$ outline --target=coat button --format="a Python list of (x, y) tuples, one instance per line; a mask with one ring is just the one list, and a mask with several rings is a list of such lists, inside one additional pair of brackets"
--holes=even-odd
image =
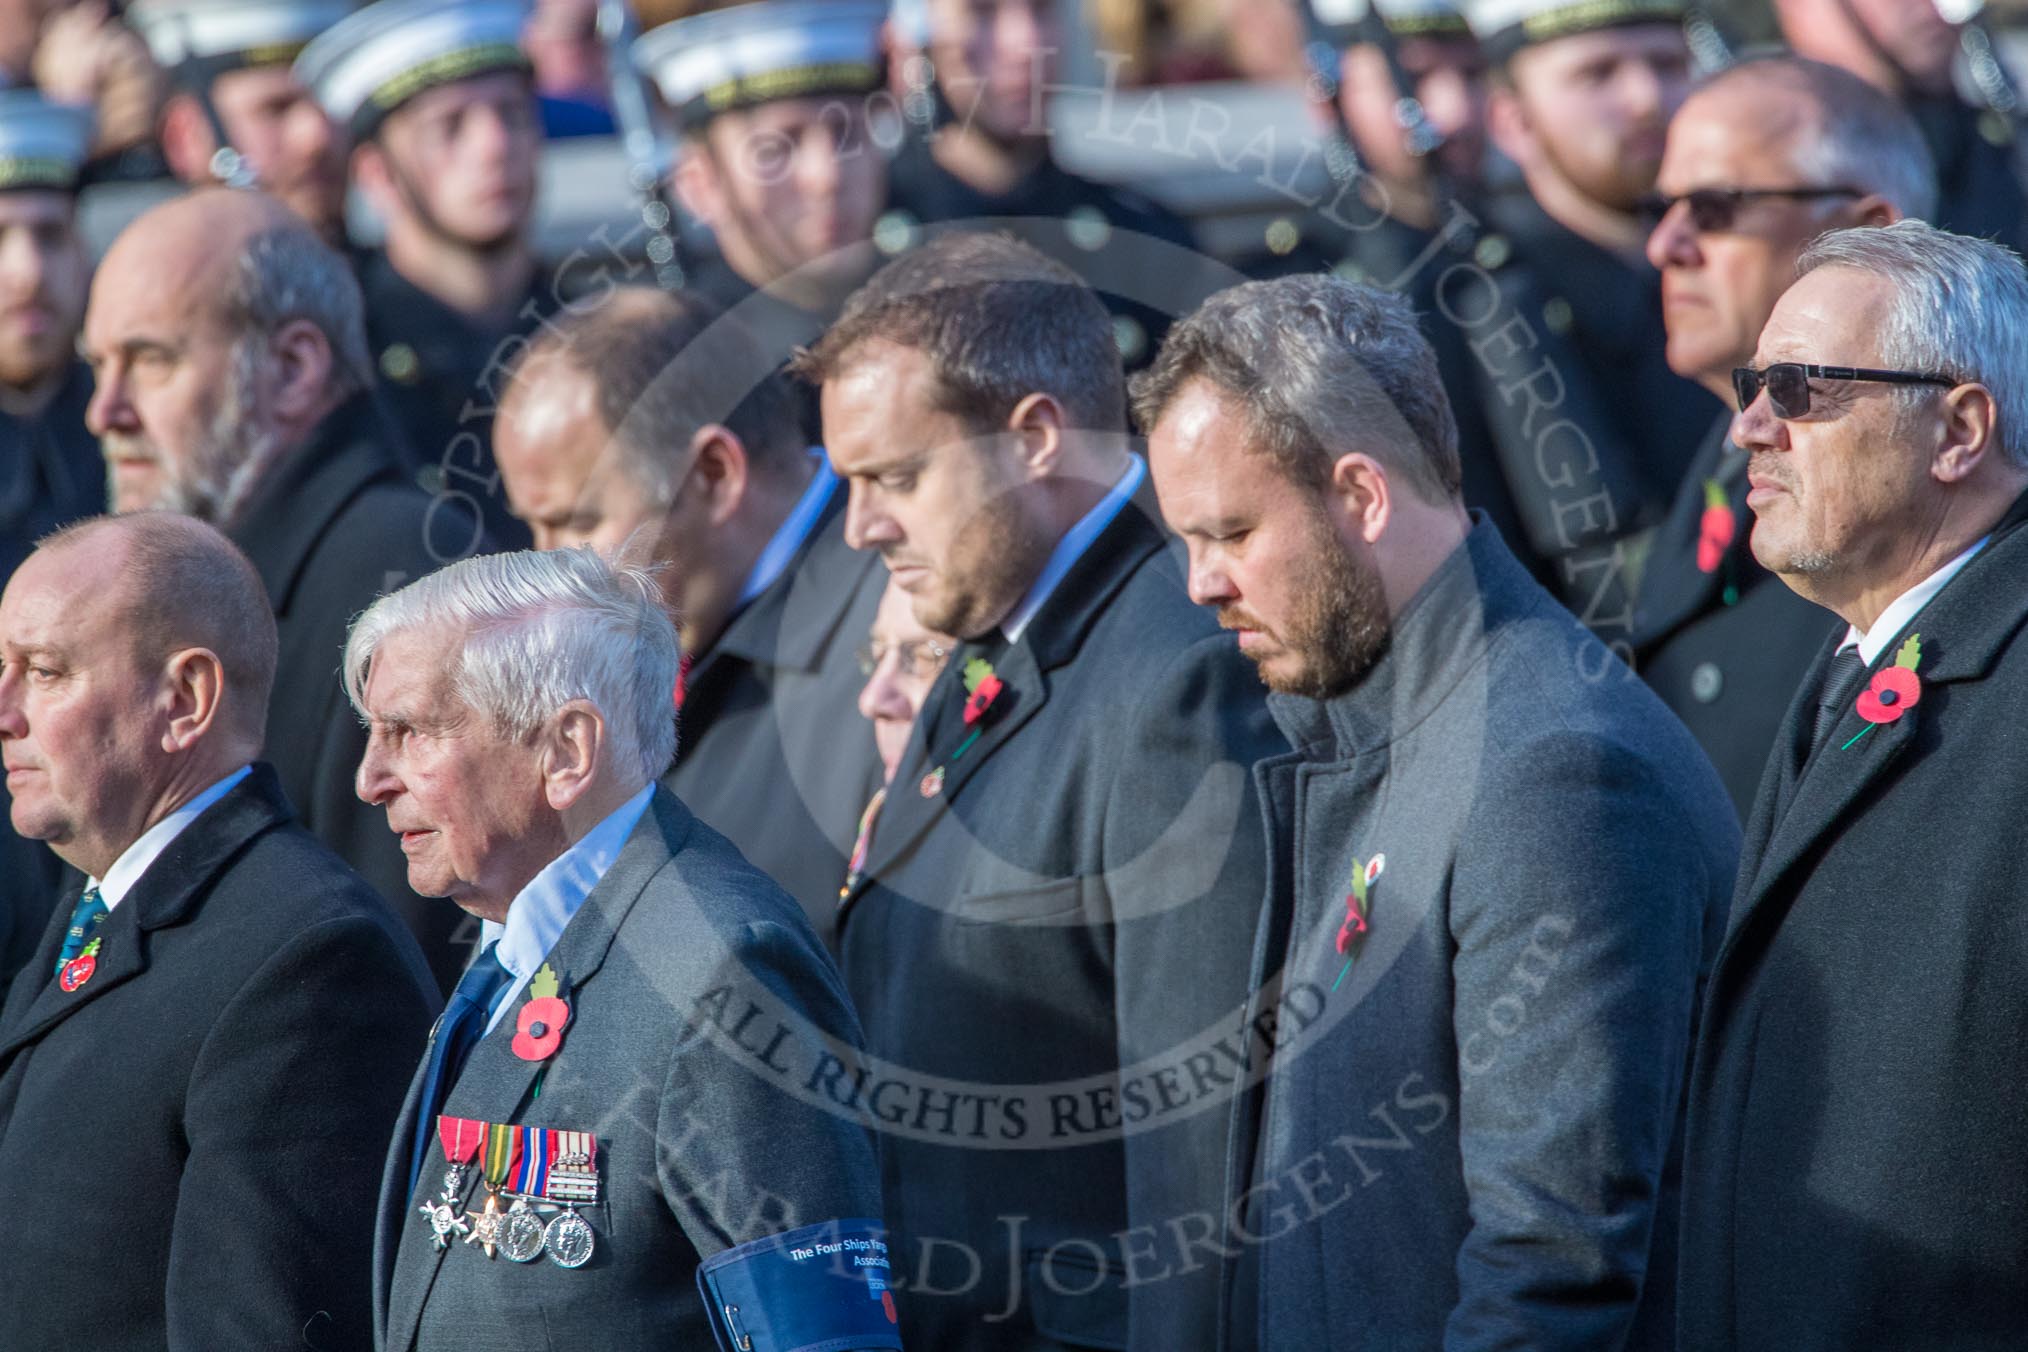
[(420, 373), (420, 365), (418, 353), (406, 343), (398, 342), (391, 345), (381, 353), (379, 364), (384, 377), (396, 383), (406, 385), (415, 383)]
[(1691, 693), (1699, 703), (1708, 704), (1715, 702), (1722, 692), (1724, 683), (1722, 672), (1716, 664), (1704, 661), (1695, 667), (1691, 675)]

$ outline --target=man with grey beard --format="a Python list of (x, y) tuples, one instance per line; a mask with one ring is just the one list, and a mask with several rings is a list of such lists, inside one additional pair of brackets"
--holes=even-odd
[(1239, 1102), (1226, 1174), (1229, 1348), (1505, 1346), (1537, 1349), (1670, 1346), (1679, 1123), (1700, 973), (1723, 925), (1740, 843), (1733, 811), (1711, 766), (1676, 719), (1524, 571), (1489, 521), (1462, 508), (1455, 425), (1430, 351), (1403, 296), (1324, 275), (1232, 287), (1177, 325), (1132, 391), (1164, 517), (1188, 547), (1191, 598), (1217, 611), (1272, 692), (1268, 706), (1296, 751), (1254, 767), (1270, 830), (1270, 892), (1252, 949), (1255, 1010), (1273, 1015), (1280, 991), (1314, 991), (1301, 1035), (1280, 1042), (1264, 1090)]
[(359, 289), (344, 261), (279, 201), (248, 191), (206, 190), (156, 208), (136, 219), (110, 248), (94, 280), (80, 346), (97, 379), (85, 420), (102, 445), (113, 511), (170, 510), (219, 526), (255, 561), (274, 607), (280, 631), (280, 662), (267, 722), (266, 747), (288, 799), (309, 827), (403, 913), (446, 989), (463, 965), (450, 918), (408, 890), (405, 860), (375, 813), (354, 797), (351, 780), (365, 743), (336, 674), (347, 623), (375, 599), (473, 548), (474, 515), (452, 496), (434, 501), (401, 477), (401, 444), (371, 396)]

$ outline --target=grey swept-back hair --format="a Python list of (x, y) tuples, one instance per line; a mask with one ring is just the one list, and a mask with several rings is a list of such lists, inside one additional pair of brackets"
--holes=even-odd
[(1154, 364), (1131, 382), (1132, 409), (1142, 433), (1148, 435), (1185, 384), (1201, 377), (1243, 404), (1251, 446), (1276, 462), (1299, 484), (1321, 488), (1339, 456), (1358, 450), (1400, 474), (1430, 503), (1456, 501), (1461, 489), (1457, 426), (1438, 373), (1435, 357), (1406, 298), (1380, 288), (1318, 273), (1246, 283), (1220, 291), (1171, 329)]
[(334, 357), (328, 392), (341, 398), (371, 386), (374, 376), (365, 335), (362, 294), (349, 264), (306, 225), (293, 220), (262, 230), (248, 240), (231, 274), (222, 300), (225, 322), (239, 337), (266, 344), (284, 324), (295, 319), (306, 319), (323, 333)]
[[(2028, 312), (2028, 274), (2020, 257), (2000, 244), (1943, 231), (1919, 220), (1903, 220), (1890, 226), (1846, 229), (1827, 233), (1805, 249), (1798, 262), (1798, 276), (1831, 266), (1889, 279), (1896, 293), (1879, 336), (1881, 361), (1888, 367), (1933, 373), (1986, 386), (1998, 407), (1996, 436), (2001, 453), (2014, 467), (2028, 468)], [(1899, 393), (1906, 405), (1925, 397), (1934, 387), (1911, 387)]]
[(676, 740), (673, 695), (678, 672), (677, 634), (652, 574), (645, 569), (613, 564), (589, 548), (481, 555), (450, 565), (378, 600), (351, 625), (342, 670), (347, 693), (363, 717), (363, 694), (375, 651), (391, 634), (416, 629), (454, 636), (452, 688), (458, 697), (507, 736), (527, 737), (570, 700), (587, 700), (604, 716), (615, 771), (639, 786), (661, 775), (674, 758)]

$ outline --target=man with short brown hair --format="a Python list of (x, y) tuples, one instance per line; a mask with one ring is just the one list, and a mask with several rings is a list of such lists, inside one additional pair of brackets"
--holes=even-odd
[(1117, 1080), (1131, 1066), (1140, 1095), (1165, 1055), (1232, 1027), (1244, 1006), (1244, 965), (1263, 882), (1260, 834), (1243, 767), (1278, 748), (1253, 674), (1212, 620), (1191, 606), (1146, 492), (1146, 465), (1127, 447), (1121, 364), (1106, 309), (1068, 270), (1005, 236), (949, 234), (890, 264), (856, 295), (801, 368), (820, 384), (827, 453), (849, 487), (846, 540), (881, 554), (923, 627), (964, 640), (927, 696), (862, 863), (840, 902), (841, 960), (873, 1052), (922, 1111), (888, 1123), (882, 1154), (888, 1211), (913, 1288), (900, 1307), (912, 1343), (989, 1349), (1103, 1345), (1161, 1348), (1197, 1345), (1217, 1318), (1216, 1272), (1187, 1254), (1168, 1259), (1172, 1280), (1133, 1281), (1138, 1241), (1178, 1215), (1218, 1212), (1228, 1094), (1214, 1083), (1195, 1104), (1125, 1121), (1103, 1096), (1052, 1113), (1051, 1089)]

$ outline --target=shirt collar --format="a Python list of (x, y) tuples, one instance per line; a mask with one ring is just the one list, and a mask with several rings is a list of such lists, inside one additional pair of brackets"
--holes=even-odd
[(735, 610), (743, 608), (761, 595), (780, 577), (812, 531), (830, 500), (838, 481), (821, 448), (811, 447), (809, 453), (815, 461), (815, 472), (798, 501), (763, 550), (749, 574), (735, 603)]
[(1069, 571), (1139, 489), (1146, 475), (1146, 466), (1139, 456), (1130, 455), (1127, 468), (1107, 494), (1061, 538), (1028, 591), (1003, 621), (1000, 628), (1010, 644), (1019, 641), (1025, 629)]
[(116, 907), (154, 862), (196, 818), (250, 774), (250, 764), (217, 781), (202, 792), (161, 819), (130, 845), (108, 869), (104, 879), (88, 879), (88, 887), (96, 887), (108, 911)]
[(1839, 646), (1839, 652), (1856, 645), (1865, 664), (1869, 669), (1877, 662), (1887, 646), (1916, 615), (1991, 539), (1990, 534), (1982, 537), (1915, 586), (1900, 595), (1881, 613), (1871, 628), (1863, 633), (1850, 624)]
[(494, 955), (515, 979), (495, 1007), (489, 1030), (514, 1003), (514, 998), (544, 962), (572, 918), (618, 856), (647, 807), (656, 785), (649, 783), (543, 868), (510, 903), (505, 923), (482, 921), (481, 945), (494, 944)]

